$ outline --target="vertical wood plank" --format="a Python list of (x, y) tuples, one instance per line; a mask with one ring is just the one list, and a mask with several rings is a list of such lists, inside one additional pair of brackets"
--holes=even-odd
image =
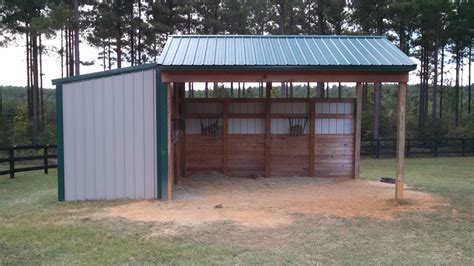
[(395, 196), (396, 199), (403, 199), (404, 183), (404, 162), (405, 140), (405, 125), (406, 103), (406, 96), (407, 84), (404, 82), (400, 82), (398, 87), (397, 104), (397, 128), (396, 159), (396, 173)]
[(223, 173), (224, 175), (228, 175), (228, 110), (229, 104), (227, 99), (224, 99), (222, 105), (223, 103), (223, 152), (222, 161)]
[(173, 88), (170, 82), (167, 87), (168, 92), (167, 97), (167, 107), (168, 105), (167, 111), (168, 119), (167, 117), (168, 127), (168, 181), (168, 196), (167, 200), (172, 200), (173, 197), (172, 192), (173, 183), (174, 177), (174, 146), (171, 142), (172, 126), (172, 118), (173, 112), (172, 114), (173, 104), (172, 100), (173, 94)]
[[(172, 111), (173, 109), (172, 117), (178, 124), (178, 130), (180, 129), (181, 107), (180, 108), (181, 100), (182, 88), (184, 88), (184, 83), (180, 82), (181, 83), (175, 83), (174, 91), (173, 96), (173, 104)], [(174, 149), (174, 173), (173, 177), (174, 177), (173, 183), (174, 185), (178, 184), (178, 180), (181, 176), (182, 172), (181, 163), (181, 136), (179, 136), (177, 140), (173, 143)]]
[(181, 145), (180, 147), (181, 163), (180, 165), (182, 177), (186, 177), (185, 153), (186, 134), (185, 134), (184, 130), (186, 118), (185, 116), (186, 112), (185, 106), (186, 108), (185, 99), (186, 98), (185, 91), (185, 84), (183, 83), (181, 88), (180, 103), (180, 110), (181, 126), (182, 126), (181, 130), (183, 130), (181, 137)]
[(309, 165), (309, 176), (314, 176), (315, 170), (315, 160), (314, 162), (315, 156), (315, 102), (311, 100), (308, 105), (309, 109)]
[(272, 83), (267, 81), (266, 86), (265, 111), (265, 177), (270, 177), (271, 173), (271, 101), (271, 97)]
[(360, 175), (360, 156), (361, 134), (361, 127), (362, 105), (362, 98), (363, 100), (362, 93), (362, 84), (363, 83), (359, 82), (356, 85), (356, 101), (355, 106), (356, 104), (355, 119), (355, 123), (354, 146), (354, 173), (353, 177), (354, 179), (358, 179)]

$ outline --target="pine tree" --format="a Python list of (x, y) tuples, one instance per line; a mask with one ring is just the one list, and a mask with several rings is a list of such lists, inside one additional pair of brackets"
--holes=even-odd
[(459, 1), (454, 1), (453, 12), (450, 13), (448, 17), (449, 22), (447, 29), (449, 37), (449, 49), (453, 57), (452, 59), (455, 64), (455, 98), (454, 103), (455, 125), (458, 126), (462, 123), (462, 111), (460, 107), (462, 103), (460, 81), (460, 71), (462, 59), (467, 56), (467, 48), (470, 44), (470, 28), (473, 26), (468, 24), (472, 19), (471, 8), (472, 3), (457, 0)]
[[(355, 25), (359, 26), (362, 33), (367, 34), (384, 35), (387, 28), (384, 18), (387, 16), (388, 10), (387, 0), (378, 0), (374, 1), (370, 0), (352, 0), (353, 15), (352, 20)], [(380, 129), (381, 106), (382, 100), (382, 84), (378, 82), (374, 84), (374, 110), (373, 133), (373, 138), (378, 140)]]
[(228, 0), (223, 2), (222, 9), (222, 16), (221, 21), (225, 29), (224, 32), (230, 34), (249, 34), (250, 32), (248, 21), (250, 15), (250, 11), (249, 6), (246, 2), (243, 2), (239, 0)]

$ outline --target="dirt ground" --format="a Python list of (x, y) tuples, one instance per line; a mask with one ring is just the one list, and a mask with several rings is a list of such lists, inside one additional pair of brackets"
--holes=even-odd
[(244, 178), (229, 177), (213, 174), (194, 176), (180, 180), (181, 184), (176, 187), (174, 193), (175, 199), (169, 202), (151, 201), (138, 201), (114, 207), (107, 210), (106, 217), (120, 217), (131, 220), (148, 222), (152, 221), (168, 223), (177, 226), (193, 226), (211, 222), (226, 221), (250, 227), (266, 227), (271, 228), (291, 224), (298, 214), (315, 214), (342, 217), (354, 217), (359, 216), (385, 220), (391, 220), (396, 219), (397, 213), (411, 211), (431, 211), (435, 207), (443, 204), (442, 200), (427, 193), (405, 190), (405, 200), (401, 203), (394, 201), (394, 185), (377, 182), (346, 179), (323, 179), (304, 177), (277, 177), (252, 179)]

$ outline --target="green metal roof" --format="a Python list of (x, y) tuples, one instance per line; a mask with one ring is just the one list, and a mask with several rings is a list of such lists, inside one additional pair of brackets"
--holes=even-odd
[(406, 72), (416, 69), (416, 64), (405, 54), (383, 36), (361, 36), (297, 35), (293, 36), (281, 35), (250, 36), (244, 35), (177, 35), (169, 37), (157, 64), (163, 69), (186, 70), (254, 70), (258, 69), (273, 70), (287, 70), (291, 69), (304, 70), (387, 71), (401, 71)]
[(154, 63), (148, 63), (150, 64), (145, 64), (128, 67), (116, 69), (105, 71), (97, 72), (86, 74), (75, 76), (73, 76), (57, 79), (52, 80), (52, 84), (55, 85), (67, 83), (80, 81), (93, 79), (100, 78), (128, 73), (146, 70), (149, 69), (156, 68), (158, 64)]

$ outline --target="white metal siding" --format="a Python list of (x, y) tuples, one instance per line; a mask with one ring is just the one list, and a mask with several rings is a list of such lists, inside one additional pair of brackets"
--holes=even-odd
[[(303, 117), (308, 115), (308, 104), (304, 102), (290, 102), (286, 103), (283, 102), (279, 103), (272, 103), (271, 108), (271, 114), (292, 114), (299, 115), (299, 113)], [(290, 128), (289, 118), (275, 118), (271, 120), (271, 134), (289, 134)], [(305, 129), (304, 134), (309, 134), (309, 121), (307, 121)]]
[(155, 69), (71, 83), (63, 85), (64, 164), (65, 186), (65, 200), (72, 200), (132, 198), (156, 198), (156, 134)]
[(265, 132), (265, 121), (264, 119), (260, 119), (256, 118), (258, 119), (229, 119), (228, 124), (228, 134), (264, 134)]
[[(265, 120), (262, 118), (230, 118), (228, 124), (228, 134), (265, 134)], [(236, 114), (264, 114), (265, 107), (264, 103), (240, 103), (229, 103), (229, 113)]]
[[(317, 118), (315, 124), (315, 132), (317, 135), (330, 134), (354, 134), (354, 118)], [(355, 107), (353, 103), (339, 103), (335, 102), (333, 103), (315, 103), (316, 114), (354, 114)]]

